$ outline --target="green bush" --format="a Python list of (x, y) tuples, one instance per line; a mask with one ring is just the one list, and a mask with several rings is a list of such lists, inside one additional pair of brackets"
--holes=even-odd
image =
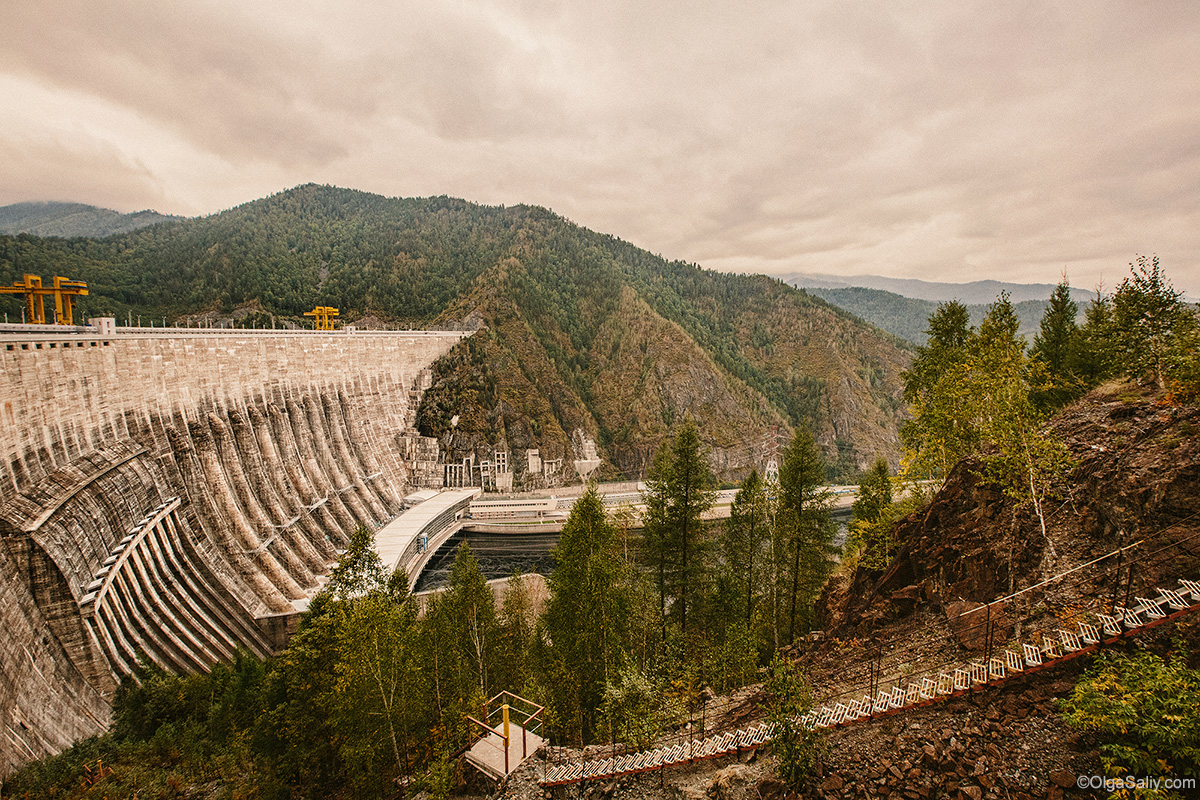
[[(1121, 654), (1104, 653), (1082, 677), (1068, 698), (1060, 703), (1069, 725), (1098, 731), (1102, 738), (1101, 755), (1105, 769), (1110, 778), (1130, 775), (1200, 779), (1200, 671), (1186, 667), (1186, 655), (1180, 646), (1168, 660), (1148, 652)], [(1137, 796), (1154, 797), (1179, 797), (1171, 793), (1150, 791)]]

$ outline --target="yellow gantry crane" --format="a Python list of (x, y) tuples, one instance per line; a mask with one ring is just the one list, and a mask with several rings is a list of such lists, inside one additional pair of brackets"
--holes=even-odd
[(88, 295), (87, 284), (81, 281), (70, 280), (60, 276), (54, 276), (51, 287), (43, 287), (41, 276), (25, 274), (22, 281), (14, 282), (13, 286), (0, 286), (0, 294), (23, 294), (25, 299), (27, 312), (27, 322), (35, 324), (46, 324), (45, 315), (44, 296), (53, 295), (55, 299), (55, 324), (64, 325), (73, 325), (74, 297)]
[(311, 312), (304, 312), (304, 316), (311, 316), (315, 318), (315, 330), (334, 330), (334, 323), (333, 318), (339, 316), (339, 309), (334, 307), (317, 306)]

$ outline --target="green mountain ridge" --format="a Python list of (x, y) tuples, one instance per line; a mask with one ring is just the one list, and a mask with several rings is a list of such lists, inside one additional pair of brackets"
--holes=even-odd
[[(169, 323), (203, 312), (225, 315), (246, 308), (293, 320), (317, 304), (339, 307), (344, 323), (370, 316), (396, 326), (483, 327), (438, 364), (417, 416), (421, 432), (438, 436), (448, 460), (509, 448), (522, 486), (520, 450), (537, 447), (545, 459), (578, 459), (589, 438), (598, 444), (606, 477), (641, 476), (662, 437), (689, 413), (696, 419), (720, 473), (731, 480), (764, 460), (775, 435), (802, 420), (811, 426), (836, 474), (849, 475), (881, 455), (897, 460), (902, 371), (911, 357), (906, 344), (824, 301), (772, 278), (719, 273), (649, 254), (612, 236), (594, 233), (537, 206), (488, 207), (446, 197), (404, 199), (307, 184), (203, 218), (173, 221), (102, 239), (42, 239), (27, 235), (0, 237), (0, 280), (11, 281), (24, 272), (64, 275), (90, 283), (80, 316), (139, 314)], [(19, 315), (19, 299), (4, 298), (4, 310)]]
[(112, 210), (79, 203), (49, 202), (23, 202), (0, 207), (0, 234), (18, 234), (25, 233), (40, 236), (101, 238), (127, 232), (158, 223), (183, 219), (177, 216), (163, 215), (150, 209), (124, 214)]
[[(884, 291), (910, 298), (938, 303), (953, 300), (969, 305), (991, 303), (1001, 291), (1007, 291), (1013, 303), (1048, 298), (1057, 284), (1032, 283), (1018, 283), (988, 279), (959, 283), (885, 277), (877, 275), (836, 276), (823, 274), (794, 273), (780, 277), (786, 282), (798, 288), (810, 289), (838, 289), (859, 287)], [(1094, 292), (1076, 287), (1071, 289), (1071, 296), (1078, 302), (1086, 302), (1094, 296)]]

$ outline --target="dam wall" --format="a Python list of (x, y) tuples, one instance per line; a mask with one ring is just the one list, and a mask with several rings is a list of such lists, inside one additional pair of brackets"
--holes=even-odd
[(356, 525), (376, 528), (399, 513), (411, 481), (405, 460), (420, 394), (429, 384), (428, 366), (467, 334), (462, 332), (332, 332), (119, 330), (109, 333), (0, 332), (0, 622), (6, 630), (0, 649), (0, 774), (107, 728), (112, 694), (121, 678), (143, 662), (177, 672), (204, 669), (242, 649), (264, 656), (279, 646), (283, 629), (306, 605)]

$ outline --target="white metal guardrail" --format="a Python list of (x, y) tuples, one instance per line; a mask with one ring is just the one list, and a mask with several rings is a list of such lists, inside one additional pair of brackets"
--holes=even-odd
[[(1200, 608), (1200, 581), (1180, 579), (1178, 588), (1159, 589), (1157, 598), (1136, 597), (1133, 607), (1115, 607), (1113, 615), (1093, 614), (1108, 638), (1103, 640), (1097, 625), (1089, 621), (1078, 621), (1076, 630), (1059, 628), (1035, 641), (1011, 645), (985, 660), (940, 668), (935, 679), (928, 674), (908, 683), (880, 689), (876, 697), (867, 694), (810, 710), (798, 720), (811, 729), (835, 727), (877, 715), (894, 713), (960, 694), (984, 685), (990, 685), (1090, 652), (1103, 643), (1114, 642), (1124, 636)], [(770, 723), (764, 722), (747, 728), (649, 750), (586, 761), (571, 761), (549, 767), (539, 785), (546, 787), (624, 776), (677, 764), (721, 756), (766, 744), (774, 734)]]

